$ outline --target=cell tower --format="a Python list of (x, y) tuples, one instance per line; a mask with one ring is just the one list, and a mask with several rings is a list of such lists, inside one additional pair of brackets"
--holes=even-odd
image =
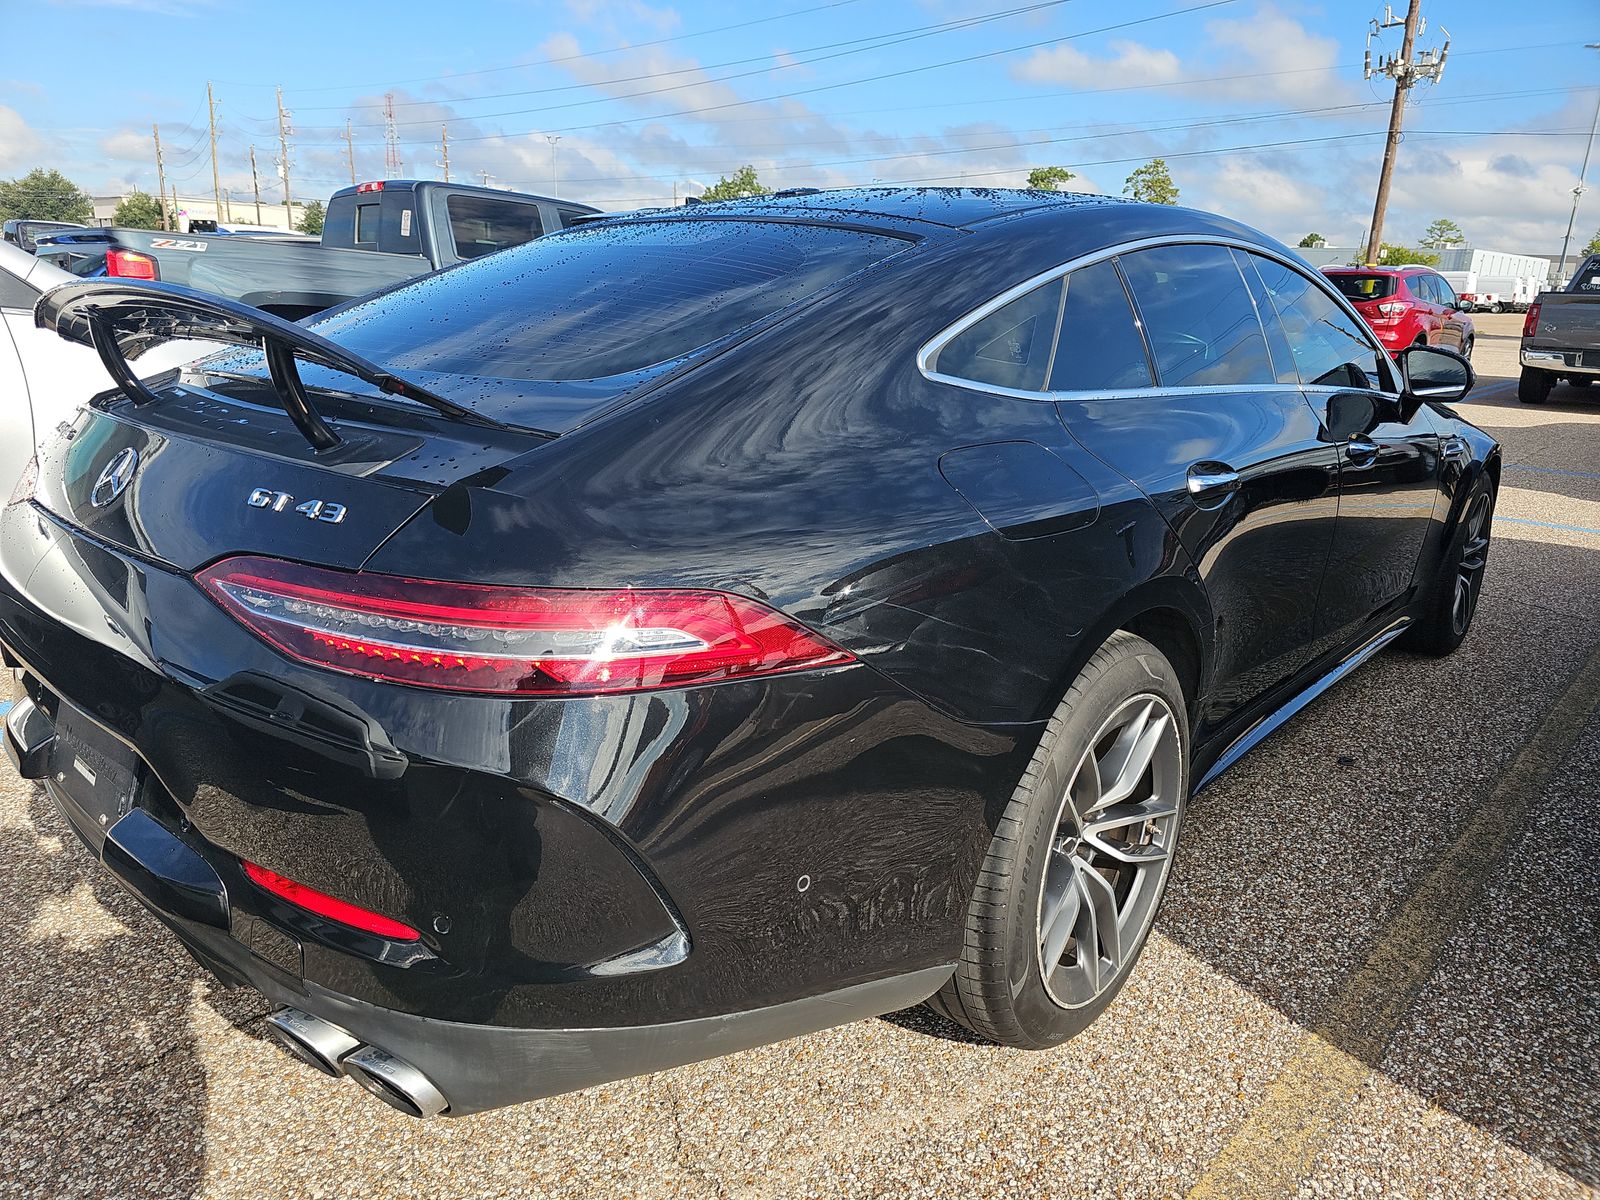
[(400, 150), (394, 108), (394, 93), (385, 93), (385, 144), (386, 156), (385, 160), (386, 178), (398, 178), (405, 174)]

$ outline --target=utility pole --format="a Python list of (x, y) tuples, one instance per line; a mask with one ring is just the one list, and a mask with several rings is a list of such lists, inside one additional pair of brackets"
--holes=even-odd
[(557, 166), (557, 144), (561, 139), (561, 135), (545, 135), (551, 147), (552, 165), (552, 184), (551, 197), (558, 197), (559, 184)]
[(385, 93), (385, 145), (386, 149), (385, 170), (387, 178), (400, 178), (403, 174), (403, 160), (400, 153), (394, 106), (394, 93)]
[(482, 170), (477, 174), (479, 174), (482, 186), (488, 188), (491, 175), (487, 170)]
[(350, 121), (348, 118), (344, 137), (346, 144), (346, 154), (349, 167), (351, 181), (354, 185), (357, 181), (357, 177), (353, 143), (353, 135)]
[(251, 169), (255, 208), (255, 224), (262, 224), (261, 197), (255, 150), (253, 143), (249, 149), (249, 157)]
[[(1573, 189), (1573, 203), (1560, 257), (1556, 267), (1557, 282), (1566, 277), (1565, 272), (1566, 262), (1580, 200), (1586, 190), (1585, 181), (1586, 175), (1597, 127), (1600, 127), (1600, 95), (1597, 95), (1595, 112), (1580, 171), (1577, 185)], [(1600, 50), (1600, 43), (1588, 43), (1585, 48)]]
[[(1401, 140), (1407, 92), (1419, 82), (1437, 82), (1441, 76), (1450, 44), (1447, 30), (1443, 47), (1439, 51), (1426, 50), (1413, 57), (1416, 38), (1426, 29), (1421, 14), (1422, 0), (1410, 0), (1407, 14), (1403, 20), (1395, 18), (1391, 7), (1386, 5), (1383, 20), (1373, 19), (1369, 33), (1364, 74), (1367, 80), (1380, 73), (1394, 79), (1394, 92), (1389, 125), (1371, 225), (1364, 260), (1369, 265), (1376, 264), (1380, 256), (1382, 231), (1390, 190), (1395, 159)], [(1371, 45), (1373, 37), (1384, 30), (1402, 25), (1403, 29), (1402, 49), (1398, 57), (1381, 57), (1376, 68), (1372, 63)]]
[(443, 180), (447, 184), (450, 180), (448, 142), (448, 125), (441, 125), (441, 139)]
[(212, 82), (207, 82), (207, 99), (209, 118), (210, 150), (214, 189), (214, 201), (217, 221), (222, 222), (228, 219), (224, 213), (217, 154), (217, 129), (213, 88)]
[(283, 185), (283, 197), (287, 227), (290, 232), (294, 232), (294, 225), (291, 200), (289, 136), (292, 131), (289, 125), (289, 114), (283, 106), (282, 91), (280, 87), (276, 89), (278, 130), (280, 145), (280, 163)]
[(158, 176), (158, 205), (161, 211), (162, 231), (169, 231), (171, 227), (169, 223), (166, 205), (166, 187), (164, 171), (164, 162), (158, 125), (153, 123), (152, 128)]

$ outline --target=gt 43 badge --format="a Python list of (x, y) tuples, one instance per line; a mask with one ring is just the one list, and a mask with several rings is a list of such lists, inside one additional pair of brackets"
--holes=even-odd
[(248, 506), (278, 512), (292, 511), (309, 519), (337, 524), (344, 520), (346, 513), (345, 505), (316, 498), (296, 504), (294, 496), (288, 493), (264, 488), (255, 488), (248, 495), (246, 501)]

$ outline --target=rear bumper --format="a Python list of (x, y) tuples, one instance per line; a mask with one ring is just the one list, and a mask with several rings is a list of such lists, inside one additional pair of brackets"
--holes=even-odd
[[(26, 503), (0, 510), (0, 645), (24, 670), (32, 707), (52, 719), (69, 709), (125, 748), (139, 788), (105, 825), (85, 820), (52, 777), (46, 787), (91, 850), (217, 974), (324, 1019), (428, 1072), (459, 1114), (721, 1053), (920, 1001), (949, 977), (977, 864), (1032, 744), (1016, 732), (969, 726), (942, 717), (871, 671), (856, 669), (639, 696), (553, 702), (451, 697), (315, 671), (284, 660), (229, 619), (188, 578), (99, 544)], [(249, 881), (243, 859), (422, 930), (421, 942), (392, 943), (295, 909)], [(42, 726), (23, 711), (16, 756), (38, 755)]]
[(1533, 349), (1523, 349), (1520, 354), (1521, 366), (1567, 374), (1600, 375), (1600, 349), (1585, 351)]

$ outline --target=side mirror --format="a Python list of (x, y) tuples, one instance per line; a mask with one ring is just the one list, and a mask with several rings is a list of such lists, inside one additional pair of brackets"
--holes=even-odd
[(1447, 403), (1457, 402), (1466, 396), (1475, 383), (1475, 374), (1469, 360), (1453, 351), (1434, 346), (1413, 346), (1401, 351), (1396, 357), (1403, 383), (1401, 406), (1406, 420), (1410, 419), (1425, 401)]
[(1454, 307), (1459, 311), (1470, 312), (1474, 310), (1475, 306), (1473, 301), (1458, 298), (1455, 303)]

